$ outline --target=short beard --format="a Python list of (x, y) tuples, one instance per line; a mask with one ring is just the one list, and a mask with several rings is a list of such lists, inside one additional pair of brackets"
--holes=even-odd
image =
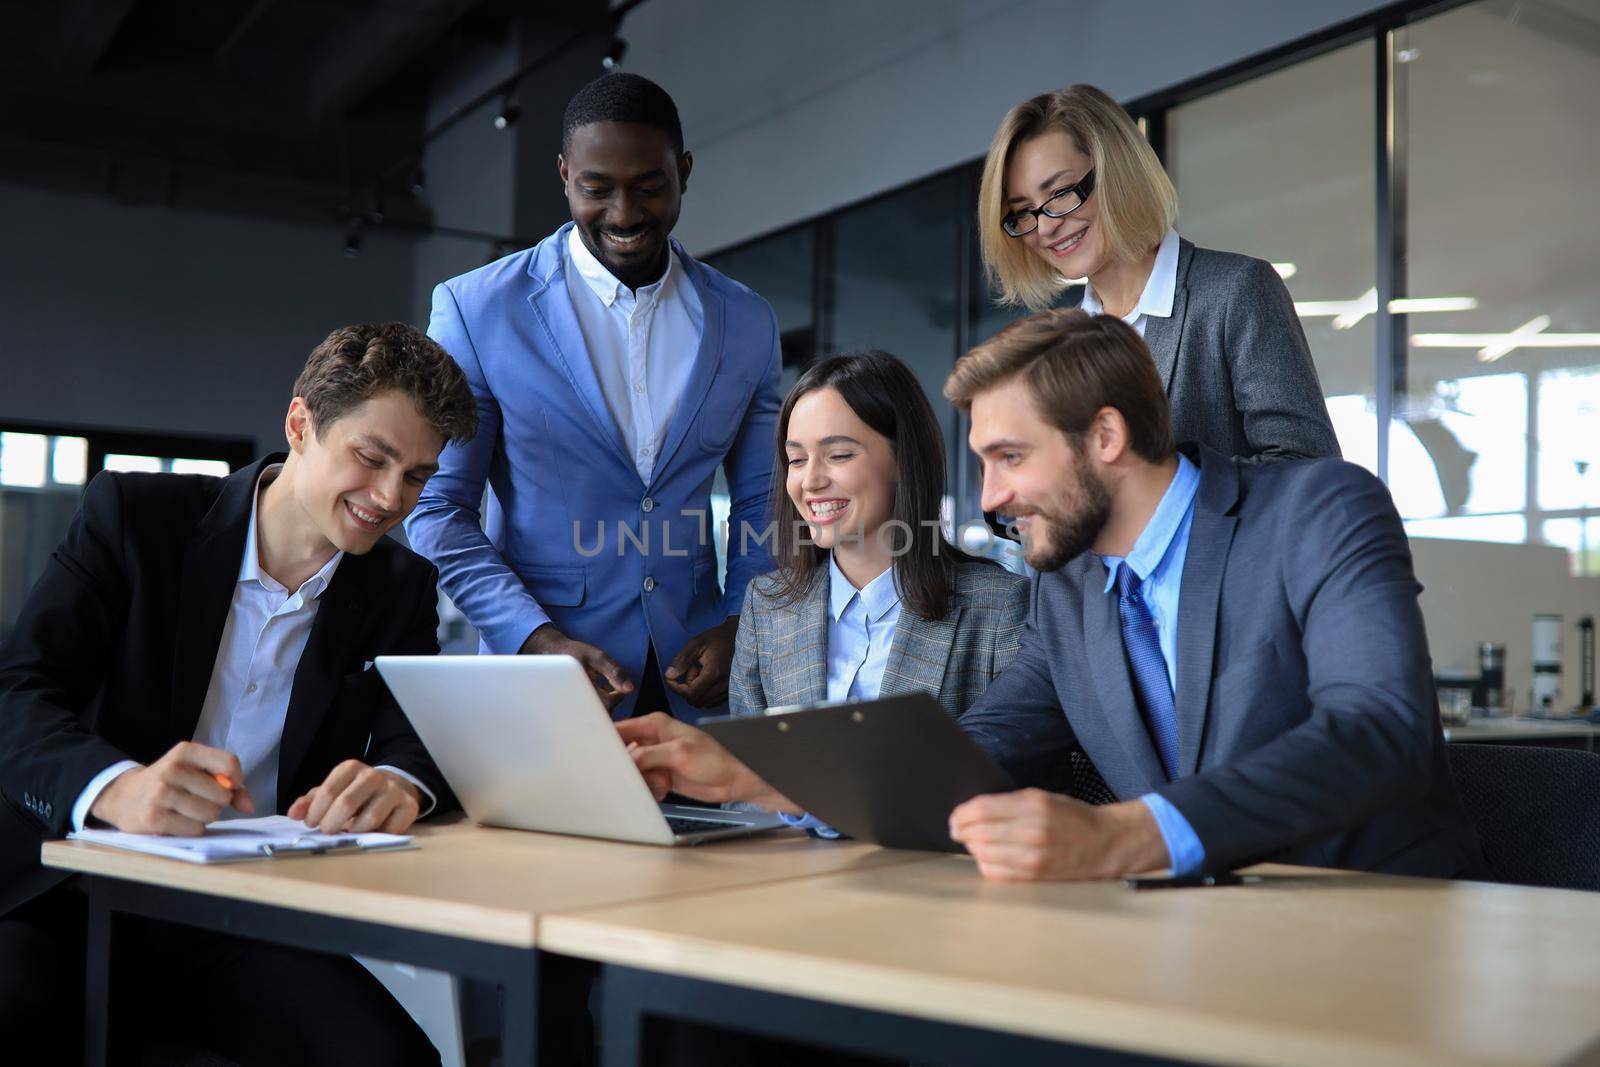
[(1106, 485), (1084, 464), (1080, 464), (1078, 472), (1079, 487), (1061, 510), (1037, 508), (1035, 522), (1044, 518), (1048, 531), (1048, 544), (1037, 549), (1025, 545), (1024, 558), (1029, 565), (1039, 572), (1052, 572), (1060, 569), (1091, 547), (1106, 526), (1110, 516), (1112, 497)]

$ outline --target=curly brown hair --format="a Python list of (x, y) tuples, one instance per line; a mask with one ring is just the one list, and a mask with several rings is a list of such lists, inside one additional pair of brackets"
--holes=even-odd
[(293, 393), (305, 401), (318, 432), (372, 397), (395, 388), (409, 395), (422, 417), (451, 444), (469, 441), (477, 431), (477, 403), (459, 366), (443, 348), (420, 331), (402, 322), (345, 326), (333, 330), (311, 353), (295, 384)]

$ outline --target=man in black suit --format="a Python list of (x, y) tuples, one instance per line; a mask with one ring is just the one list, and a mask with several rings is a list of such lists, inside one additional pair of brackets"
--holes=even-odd
[[(284, 421), (289, 450), (225, 477), (102, 473), (89, 484), (79, 513), (25, 604), (0, 659), (0, 1049), (40, 1049), (74, 1063), (83, 986), (83, 903), (65, 874), (39, 865), (40, 842), (92, 824), (139, 833), (195, 835), (225, 812), (290, 815), (326, 831), (403, 831), (418, 818), (456, 804), (426, 751), (369, 664), (380, 653), (436, 653), (436, 571), (387, 535), (412, 509), (446, 442), (470, 439), (476, 425), (475, 401), (451, 357), (417, 330), (391, 323), (337, 329), (309, 356)], [(116, 998), (127, 1019), (163, 1019), (242, 1063), (438, 1063), (437, 1053), (399, 1005), (356, 962), (150, 922), (119, 938), (119, 965), (138, 966), (137, 982), (117, 981)]]

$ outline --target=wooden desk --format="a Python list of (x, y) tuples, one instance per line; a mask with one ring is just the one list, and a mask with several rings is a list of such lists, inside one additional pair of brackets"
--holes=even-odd
[[(669, 1015), (923, 1062), (1061, 1063), (1065, 1044), (1119, 1063), (1163, 1061), (1275, 1065), (1540, 1065), (1600, 1062), (1600, 895), (1264, 866), (1265, 882), (1241, 887), (1134, 892), (1116, 884), (1012, 885), (984, 882), (964, 856), (820, 877), (807, 881), (545, 916), (539, 933), (542, 948), (606, 962), (606, 1066), (644, 1062), (643, 1016)], [(677, 984), (639, 980), (644, 971), (679, 976)]]
[(193, 864), (70, 841), (47, 842), (42, 850), (45, 865), (83, 873), (89, 900), (88, 1015), (90, 1063), (105, 1062), (112, 914), (136, 914), (324, 952), (361, 954), (494, 981), (506, 987), (505, 1063), (525, 1064), (535, 1060), (538, 922), (547, 911), (648, 901), (921, 860), (926, 854), (889, 851), (865, 844), (821, 842), (795, 831), (692, 847), (668, 848), (479, 827), (459, 819), (415, 827), (420, 849), (367, 855), (332, 855), (214, 866)]

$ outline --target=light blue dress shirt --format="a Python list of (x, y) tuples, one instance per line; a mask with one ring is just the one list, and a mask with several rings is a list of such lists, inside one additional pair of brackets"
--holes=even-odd
[[(830, 585), (827, 654), (827, 697), (830, 702), (877, 700), (901, 609), (901, 601), (892, 566), (858, 591), (830, 557), (829, 569)], [(783, 821), (829, 839), (840, 836), (836, 830), (811, 815), (795, 816), (779, 813)]]
[(858, 591), (829, 555), (830, 586), (827, 652), (827, 699), (832, 702), (875, 700), (878, 696), (895, 630), (901, 611), (901, 602), (892, 565)]
[[(1127, 566), (1141, 579), (1141, 594), (1151, 614), (1170, 681), (1176, 690), (1178, 615), (1182, 579), (1193, 515), (1193, 504), (1200, 482), (1200, 470), (1186, 457), (1180, 454), (1174, 477), (1153, 516), (1126, 557), (1102, 556), (1107, 572), (1104, 594), (1114, 595), (1118, 567)], [(1204, 863), (1204, 847), (1190, 824), (1168, 800), (1153, 793), (1140, 797), (1155, 818), (1168, 851), (1173, 875), (1180, 876), (1196, 873)]]

